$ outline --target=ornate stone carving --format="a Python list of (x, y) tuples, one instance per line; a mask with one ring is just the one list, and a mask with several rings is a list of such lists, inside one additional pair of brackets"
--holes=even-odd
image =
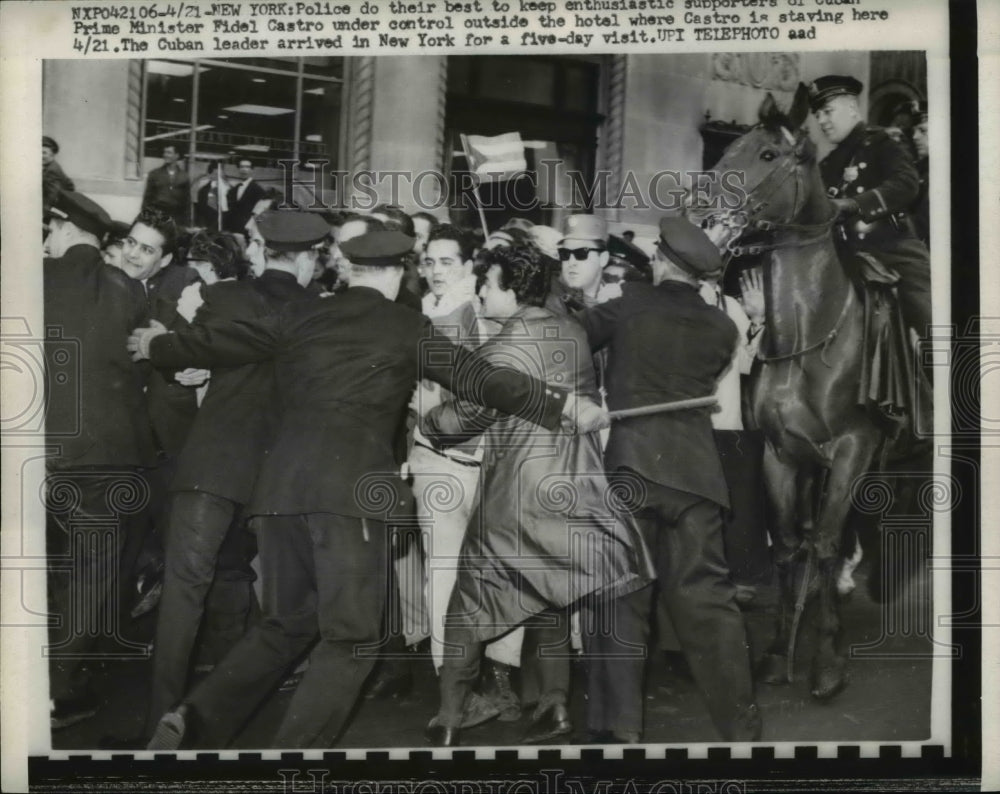
[(712, 57), (712, 78), (725, 82), (731, 82), (756, 88), (783, 91), (794, 91), (800, 80), (800, 55), (796, 53), (714, 53)]

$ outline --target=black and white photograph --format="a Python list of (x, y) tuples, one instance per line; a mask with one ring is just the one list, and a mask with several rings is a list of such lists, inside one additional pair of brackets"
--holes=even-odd
[[(52, 11), (65, 35), (23, 68), (41, 144), (41, 183), (32, 148), (3, 147), (3, 196), (28, 205), (5, 217), (4, 278), (20, 299), (3, 303), (5, 733), (18, 732), (31, 790), (105, 790), (110, 778), (152, 791), (165, 782), (269, 791), (348, 790), (360, 778), (442, 790), (519, 773), (489, 767), (488, 757), (536, 761), (528, 789), (756, 790), (787, 761), (829, 760), (782, 783), (789, 790), (826, 790), (839, 776), (921, 778), (923, 785), (978, 791), (986, 701), (981, 610), (989, 601), (979, 521), (991, 493), (979, 459), (979, 317), (976, 225), (954, 225), (983, 173), (955, 174), (961, 131), (954, 84), (956, 3), (913, 4), (912, 16), (944, 27), (844, 42), (843, 31), (907, 17), (897, 2), (585, 2), (579, 3), (67, 3)], [(628, 759), (746, 760), (742, 772), (648, 768), (631, 776)], [(578, 773), (566, 765), (597, 752), (615, 767)], [(364, 772), (338, 770), (335, 760), (381, 762)]]

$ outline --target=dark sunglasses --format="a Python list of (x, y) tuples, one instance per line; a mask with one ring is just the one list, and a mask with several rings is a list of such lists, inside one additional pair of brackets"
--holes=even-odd
[(575, 249), (558, 248), (558, 253), (561, 261), (567, 261), (572, 257), (579, 261), (583, 261), (588, 257), (590, 252), (600, 252), (604, 249), (591, 247), (582, 247)]

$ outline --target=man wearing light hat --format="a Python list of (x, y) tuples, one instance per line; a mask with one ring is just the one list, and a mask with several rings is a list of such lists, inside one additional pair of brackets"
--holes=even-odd
[[(99, 243), (112, 221), (103, 209), (82, 193), (64, 190), (54, 201), (46, 247), (50, 255), (43, 263), (46, 370), (46, 444), (54, 450), (47, 459), (49, 554), (77, 554), (72, 573), (51, 579), (52, 612), (62, 621), (53, 631), (50, 665), (51, 726), (55, 731), (93, 715), (100, 705), (79, 658), (91, 652), (100, 635), (100, 630), (81, 631), (82, 626), (98, 628), (116, 590), (118, 561), (135, 514), (124, 509), (109, 517), (123, 492), (146, 494), (139, 470), (154, 463), (154, 449), (139, 370), (130, 360), (123, 345), (132, 327), (145, 321), (146, 305), (142, 287), (121, 271), (103, 263)], [(71, 492), (76, 499), (64, 499)]]
[(521, 374), (489, 366), (477, 356), (434, 334), (429, 318), (395, 301), (403, 275), (403, 257), (413, 248), (414, 239), (398, 231), (377, 231), (343, 242), (340, 248), (351, 267), (349, 288), (343, 294), (252, 321), (197, 326), (172, 336), (141, 329), (128, 342), (137, 357), (150, 357), (156, 365), (217, 367), (273, 359), (280, 407), (275, 439), (264, 461), (248, 514), (256, 517), (264, 590), (264, 617), (178, 708), (162, 718), (149, 749), (176, 749), (185, 738), (223, 746), (285, 674), (286, 668), (318, 638), (310, 663), (272, 743), (280, 747), (330, 747), (343, 726), (372, 667), (378, 643), (385, 595), (389, 534), (386, 525), (412, 513), (412, 495), (399, 476), (392, 443), (417, 379), (427, 376), (452, 391), (551, 428), (560, 425), (562, 413), (576, 411), (578, 428), (588, 430), (605, 420), (598, 406)]
[(598, 301), (598, 293), (601, 287), (603, 270), (609, 259), (607, 248), (607, 229), (605, 221), (598, 216), (581, 214), (568, 216), (564, 222), (563, 235), (556, 246), (561, 266), (561, 274), (553, 280), (552, 287), (546, 302), (546, 308), (562, 314), (595, 305)]
[[(272, 398), (273, 368), (269, 361), (214, 369), (205, 397), (181, 452), (170, 488), (172, 499), (167, 537), (163, 591), (159, 608), (153, 658), (152, 691), (146, 726), (147, 741), (163, 714), (178, 703), (185, 692), (190, 659), (223, 543), (239, 552), (243, 510), (251, 500), (254, 484), (272, 434), (268, 418), (274, 410)], [(221, 282), (201, 288), (202, 303), (193, 319), (196, 327), (229, 321), (251, 321), (280, 310), (284, 305), (312, 299), (306, 288), (319, 253), (317, 247), (330, 231), (322, 218), (312, 213), (269, 211), (257, 217), (257, 228), (264, 241), (265, 271), (256, 279)], [(245, 621), (250, 603), (249, 581), (237, 565), (220, 567), (208, 607), (233, 623)]]
[(859, 252), (870, 253), (900, 275), (899, 295), (904, 321), (923, 337), (931, 320), (929, 255), (926, 247), (916, 236), (908, 213), (918, 196), (920, 185), (918, 174), (909, 153), (882, 128), (865, 124), (857, 100), (864, 87), (861, 82), (850, 76), (829, 75), (816, 79), (810, 86), (810, 104), (822, 133), (835, 147), (820, 163), (821, 175), (840, 217), (836, 238), (844, 256)]
[[(759, 737), (760, 721), (754, 701), (745, 629), (724, 555), (721, 511), (729, 506), (728, 493), (707, 410), (697, 409), (619, 419), (612, 427), (604, 459), (610, 477), (621, 477), (626, 490), (639, 495), (628, 507), (633, 512), (656, 562), (660, 591), (687, 659), (718, 731), (727, 740), (753, 740)], [(593, 349), (610, 349), (606, 382), (608, 407), (612, 410), (713, 395), (719, 375), (729, 366), (737, 341), (737, 328), (725, 313), (705, 303), (699, 294), (699, 280), (717, 274), (723, 265), (718, 251), (702, 230), (682, 218), (664, 218), (660, 224), (660, 240), (652, 262), (653, 284), (625, 283), (622, 295), (579, 314)], [(588, 726), (599, 740), (637, 741), (642, 730), (643, 659), (622, 659), (621, 644), (646, 644), (652, 596), (648, 588), (614, 602), (614, 632), (597, 632), (588, 644), (593, 682), (612, 681), (613, 687), (593, 683), (588, 695)], [(605, 668), (613, 658), (615, 675)]]

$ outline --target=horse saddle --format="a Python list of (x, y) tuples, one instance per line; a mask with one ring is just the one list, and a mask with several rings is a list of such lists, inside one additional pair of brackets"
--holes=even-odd
[(862, 374), (859, 385), (858, 402), (869, 410), (890, 437), (896, 439), (902, 430), (913, 425), (913, 412), (917, 404), (911, 344), (898, 300), (896, 287), (900, 276), (869, 253), (859, 252), (853, 255), (851, 271), (856, 275), (864, 304), (864, 324)]

